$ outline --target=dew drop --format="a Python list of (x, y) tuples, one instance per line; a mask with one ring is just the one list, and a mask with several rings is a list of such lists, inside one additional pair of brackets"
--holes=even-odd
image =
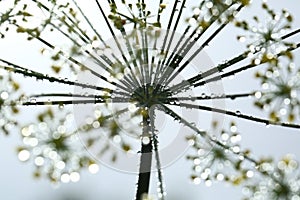
[(212, 186), (212, 181), (210, 180), (206, 180), (205, 183), (206, 186), (208, 187)]
[(65, 173), (61, 175), (61, 182), (66, 183), (68, 183), (70, 180), (70, 175), (66, 173)]
[(44, 163), (44, 158), (39, 156), (40, 157), (36, 157), (35, 160), (35, 165), (40, 166), (42, 166)]
[(240, 111), (236, 111), (236, 115), (241, 115), (241, 112)]
[(201, 183), (201, 179), (199, 177), (195, 177), (193, 180), (193, 183), (197, 185)]
[(224, 179), (225, 178), (223, 174), (219, 173), (219, 175), (218, 173), (216, 177), (218, 181), (223, 181)]
[(89, 167), (88, 168), (90, 173), (95, 174), (99, 171), (99, 166), (98, 165), (94, 163), (94, 164), (89, 165)]
[(246, 40), (245, 36), (242, 36), (238, 37), (239, 42), (243, 42), (242, 43), (246, 41)]
[(191, 122), (190, 125), (195, 127), (196, 125), (196, 123), (195, 122)]
[(246, 176), (249, 178), (252, 178), (254, 176), (254, 172), (250, 170), (246, 172)]
[(8, 99), (9, 95), (8, 92), (5, 91), (1, 92), (1, 96), (0, 94), (1, 99), (5, 100)]
[(288, 98), (286, 98), (285, 97), (284, 102), (285, 105), (289, 105), (291, 102), (292, 101)]
[(262, 93), (258, 91), (256, 92), (254, 93), (256, 94), (254, 94), (257, 99), (260, 99), (262, 97)]
[(143, 145), (146, 145), (150, 143), (150, 138), (148, 137), (143, 137), (142, 140)]
[(70, 180), (73, 182), (78, 182), (80, 179), (80, 174), (77, 172), (72, 172), (70, 175)]
[(30, 100), (30, 104), (31, 103), (35, 104), (37, 102), (35, 98), (31, 98)]
[(18, 155), (19, 160), (23, 162), (27, 161), (30, 157), (30, 152), (27, 150), (21, 150)]

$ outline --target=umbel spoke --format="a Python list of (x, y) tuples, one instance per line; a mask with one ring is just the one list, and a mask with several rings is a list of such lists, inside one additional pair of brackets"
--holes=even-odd
[[(58, 1), (45, 1), (33, 0), (29, 3), (16, 0), (10, 10), (0, 14), (0, 37), (11, 27), (19, 33), (27, 34), (28, 40), (36, 39), (45, 51), (55, 54), (51, 57), (53, 62), (52, 69), (55, 75), (49, 75), (33, 68), (28, 68), (0, 58), (0, 69), (5, 71), (8, 81), (12, 86), (0, 90), (0, 124), (6, 124), (5, 113), (16, 114), (20, 106), (33, 108), (45, 106), (49, 108), (48, 114), (37, 118), (41, 123), (32, 124), (40, 129), (49, 125), (50, 137), (54, 142), (53, 148), (63, 151), (69, 148), (69, 144), (61, 144), (64, 134), (68, 137), (73, 136), (76, 131), (65, 131), (66, 122), (72, 118), (72, 113), (64, 114), (72, 105), (85, 105), (92, 108), (92, 113), (87, 116), (81, 112), (75, 112), (74, 117), (86, 117), (83, 126), (77, 127), (77, 131), (82, 131), (87, 139), (86, 148), (100, 158), (110, 145), (110, 139), (124, 151), (124, 155), (135, 151), (133, 143), (137, 142), (141, 150), (135, 155), (139, 158), (135, 200), (151, 199), (151, 170), (157, 170), (157, 199), (162, 200), (166, 199), (160, 152), (161, 139), (171, 139), (159, 135), (156, 129), (155, 111), (158, 110), (194, 132), (197, 138), (193, 137), (194, 147), (205, 145), (218, 150), (219, 155), (211, 154), (214, 160), (224, 156), (233, 165), (239, 161), (234, 170), (247, 177), (248, 167), (243, 165), (250, 163), (252, 168), (284, 189), (278, 196), (285, 199), (298, 198), (300, 189), (295, 187), (297, 191), (290, 195), (277, 174), (270, 172), (264, 172), (258, 168), (265, 162), (253, 158), (248, 151), (240, 151), (240, 146), (233, 141), (237, 133), (232, 124), (229, 135), (223, 128), (220, 139), (204, 131), (183, 117), (176, 111), (181, 110), (196, 113), (220, 114), (226, 117), (240, 119), (259, 124), (299, 129), (298, 116), (294, 115), (298, 110), (298, 76), (293, 77), (290, 84), (282, 84), (284, 108), (277, 109), (286, 116), (291, 112), (290, 123), (286, 123), (270, 114), (270, 119), (221, 107), (217, 108), (207, 103), (241, 100), (257, 96), (256, 105), (272, 109), (277, 101), (274, 97), (274, 104), (258, 103), (268, 97), (267, 83), (273, 95), (281, 93), (273, 90), (285, 77), (272, 82), (268, 80), (268, 74), (280, 74), (281, 61), (293, 61), (292, 51), (299, 48), (300, 44), (291, 39), (292, 36), (299, 36), (300, 28), (285, 32), (291, 29), (293, 19), (287, 11), (283, 10), (278, 15), (264, 3), (262, 7), (272, 19), (265, 33), (257, 17), (253, 17), (254, 27), (247, 21), (240, 21), (238, 14), (250, 4), (250, 0), (214, 1), (205, 0), (197, 2), (182, 0), (175, 0), (171, 3), (161, 0), (150, 6), (143, 0), (130, 1), (96, 0), (90, 2), (98, 15), (95, 24), (81, 8), (78, 0)], [(237, 40), (248, 38), (248, 32), (250, 40), (245, 49), (215, 65), (209, 66), (204, 70), (193, 73), (193, 61), (202, 56), (201, 52), (228, 28), (229, 23), (244, 30), (246, 36), (237, 36)], [(208, 83), (220, 81), (228, 77), (257, 68), (270, 63), (264, 77), (260, 76), (263, 87), (261, 93), (252, 88), (236, 93), (209, 93), (205, 90), (201, 91), (201, 86), (212, 86)], [(30, 90), (22, 94), (21, 84), (13, 86), (14, 78), (23, 77), (27, 79), (40, 80), (47, 86), (54, 82), (53, 87), (48, 87), (40, 93)], [(55, 181), (72, 182), (74, 172), (60, 166), (62, 176), (55, 177)], [(91, 75), (94, 80), (76, 81), (72, 78), (62, 77), (69, 72), (64, 70), (69, 70), (76, 75)], [(31, 11), (32, 6), (44, 15), (36, 24), (31, 22), (37, 14)], [(48, 164), (32, 157), (36, 166), (42, 168)], [(21, 130), (22, 135), (31, 143), (31, 135), (27, 130)], [(214, 163), (206, 157), (199, 159), (200, 164), (207, 162), (211, 167)], [(67, 117), (59, 121), (57, 128), (55, 120), (60, 113)], [(113, 157), (111, 165), (116, 164), (115, 160), (122, 153), (118, 151)], [(96, 163), (90, 160), (82, 161), (88, 167)], [(220, 173), (221, 179), (230, 182), (231, 178)], [(211, 172), (207, 179), (211, 185), (213, 176)], [(42, 143), (33, 143), (31, 150)], [(32, 86), (38, 86), (42, 82), (34, 82)], [(134, 137), (126, 137), (124, 131)], [(61, 112), (55, 112), (57, 106)], [(95, 108), (87, 105), (97, 105)], [(55, 133), (60, 132), (59, 138)], [(58, 88), (54, 85), (66, 87)], [(288, 103), (290, 110), (286, 109)], [(102, 135), (107, 136), (106, 141)], [(82, 93), (82, 89), (88, 89)]]
[(30, 95), (29, 98), (33, 98), (50, 97), (74, 97), (86, 99), (93, 99), (97, 100), (110, 101), (115, 103), (124, 102), (129, 102), (130, 100), (130, 98), (120, 97), (114, 97), (102, 95), (90, 94), (84, 94), (86, 95), (81, 94), (65, 93), (49, 93), (45, 94), (42, 94)]
[(134, 74), (133, 70), (130, 64), (123, 51), (119, 41), (110, 24), (107, 17), (98, 0), (95, 0), (100, 11), (104, 19), (106, 24), (108, 27), (111, 34), (112, 35), (117, 46), (119, 51), (121, 52), (122, 58), (125, 61), (126, 65), (130, 70), (131, 75), (132, 79), (132, 80), (136, 85), (141, 86), (139, 82)]
[(21, 103), (21, 105), (26, 106), (30, 106), (35, 105), (33, 106), (42, 105), (61, 105), (59, 106), (70, 105), (87, 104), (91, 104), (106, 103), (106, 101), (104, 100), (98, 99), (94, 99), (92, 100), (68, 100), (62, 101), (64, 100), (58, 101), (55, 100), (51, 101), (37, 101), (27, 102)]
[[(169, 88), (172, 90), (176, 90), (181, 91), (185, 89), (186, 87), (190, 87), (191, 85), (195, 87), (205, 84), (206, 80), (202, 80), (210, 76), (221, 72), (225, 69), (234, 65), (248, 58), (250, 51), (247, 51), (229, 60), (224, 63), (220, 64), (219, 65), (197, 75), (191, 78), (190, 78), (186, 81), (174, 85)], [(292, 47), (289, 47), (288, 49), (277, 54), (275, 57), (279, 57), (283, 55), (287, 52), (289, 52), (298, 49), (300, 46), (300, 42)], [(296, 30), (283, 36), (282, 35), (282, 39), (286, 39), (295, 35), (299, 33), (300, 31), (300, 30)], [(241, 71), (252, 68), (252, 67), (259, 66), (259, 64), (247, 64)], [(220, 80), (221, 77), (222, 79), (222, 75), (217, 75), (213, 78), (211, 78), (209, 79), (216, 81), (216, 80)], [(237, 70), (232, 70), (232, 72), (228, 72), (227, 74), (233, 75), (238, 72), (239, 69), (235, 69)], [(253, 53), (254, 54), (255, 54), (259, 52), (258, 50)], [(264, 63), (259, 63), (262, 64)]]
[(205, 100), (222, 99), (229, 99), (234, 100), (240, 98), (251, 97), (255, 95), (255, 92), (251, 92), (247, 93), (234, 94), (230, 94), (212, 95), (214, 94), (208, 95), (204, 93), (200, 96), (188, 96), (172, 97), (162, 99), (163, 103), (165, 101), (169, 102), (178, 101), (176, 102), (183, 101), (188, 101)]
[(239, 111), (231, 111), (223, 109), (216, 108), (207, 106), (198, 105), (194, 104), (182, 103), (175, 102), (174, 104), (169, 104), (171, 105), (178, 106), (184, 108), (191, 109), (195, 109), (199, 110), (212, 112), (216, 113), (220, 113), (226, 115), (235, 117), (251, 121), (255, 122), (262, 123), (268, 126), (269, 125), (281, 126), (284, 127), (300, 129), (300, 124), (287, 123), (279, 122), (274, 121), (257, 117), (244, 114), (243, 114)]
[(165, 194), (164, 184), (163, 177), (162, 169), (159, 152), (159, 145), (158, 147), (159, 141), (158, 136), (155, 129), (155, 111), (156, 110), (152, 109), (150, 111), (150, 116), (153, 116), (151, 117), (150, 118), (151, 130), (153, 146), (154, 153), (155, 157), (157, 174), (158, 182), (158, 189), (157, 187), (158, 192), (158, 196), (160, 200), (164, 200)]
[[(202, 86), (208, 83), (218, 81), (221, 79), (232, 76), (244, 71), (251, 69), (255, 67), (259, 67), (258, 66), (263, 63), (257, 64), (251, 64), (253, 63), (246, 65), (242, 67), (236, 69), (211, 78), (209, 78), (203, 81), (201, 81), (192, 85), (195, 87)], [(300, 47), (300, 43), (299, 43), (294, 46), (295, 47), (291, 47), (286, 51), (282, 52), (277, 55), (279, 57), (285, 54), (285, 52), (292, 51), (298, 49)]]
[[(209, 44), (224, 28), (229, 24), (230, 20), (224, 22), (218, 29), (214, 31), (206, 41), (198, 48), (197, 49), (189, 59), (181, 66), (179, 68), (171, 77), (166, 80), (166, 85), (169, 85), (171, 81), (175, 79), (183, 69), (185, 69), (194, 58), (201, 53), (204, 48), (209, 45)], [(235, 10), (238, 12), (245, 6), (241, 5)], [(183, 58), (187, 53), (186, 51), (185, 55), (180, 56)], [(195, 42), (193, 42), (192, 45), (195, 45)], [(189, 47), (188, 49), (190, 49)], [(199, 37), (200, 39), (200, 36)], [(179, 63), (178, 64), (179, 66)]]
[[(164, 69), (164, 63), (166, 59), (168, 54), (168, 50), (170, 46), (170, 44), (174, 36), (174, 30), (171, 34), (171, 36), (167, 49), (167, 51), (165, 51), (165, 48), (167, 44), (167, 40), (168, 40), (172, 24), (174, 20), (173, 20), (175, 13), (177, 10), (177, 6), (180, 1), (176, 0), (177, 1), (174, 1), (173, 7), (171, 12), (169, 21), (167, 27), (166, 35), (164, 36), (164, 40), (162, 46), (161, 52), (160, 53), (164, 55), (164, 58), (158, 61), (158, 67), (157, 71), (161, 73), (156, 73), (154, 78), (154, 82), (159, 82), (160, 85), (164, 76), (162, 74), (162, 77), (158, 79), (158, 78), (162, 73)], [(178, 21), (180, 17), (180, 15), (178, 15), (175, 24), (175, 29), (176, 31)], [(182, 4), (181, 8), (179, 12), (181, 13), (183, 8), (184, 8), (185, 0), (182, 3)]]
[(46, 75), (39, 72), (33, 71), (35, 70), (30, 70), (26, 68), (24, 68), (12, 63), (4, 60), (0, 58), (0, 61), (8, 65), (9, 66), (4, 66), (0, 65), (0, 68), (12, 73), (21, 74), (27, 77), (30, 77), (35, 78), (38, 80), (48, 80), (49, 82), (53, 82), (60, 83), (72, 86), (78, 86), (83, 88), (87, 88), (102, 92), (109, 94), (113, 94), (112, 93), (121, 95), (126, 97), (130, 96), (128, 94), (123, 92), (115, 91), (111, 89), (93, 85), (77, 82), (68, 80), (65, 78), (59, 78), (52, 76)]
[[(225, 151), (225, 150), (229, 151), (238, 157), (241, 157), (246, 160), (253, 164), (253, 165), (257, 167), (261, 164), (261, 162), (250, 156), (249, 153), (240, 151), (239, 152), (235, 152), (231, 147), (220, 141), (216, 138), (209, 135), (204, 131), (201, 130), (194, 125), (193, 125), (186, 120), (171, 109), (166, 106), (161, 104), (161, 108), (160, 109), (173, 118), (178, 121), (185, 126), (193, 130), (197, 134), (204, 138), (207, 142), (212, 144), (221, 148)], [(282, 182), (272, 173), (265, 173), (267, 172), (260, 170), (256, 170), (264, 176), (269, 177), (275, 181), (275, 182), (280, 184)], [(259, 168), (254, 168), (257, 169)]]

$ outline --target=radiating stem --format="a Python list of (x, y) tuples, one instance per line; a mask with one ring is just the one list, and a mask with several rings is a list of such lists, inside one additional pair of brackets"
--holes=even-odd
[(158, 135), (156, 134), (155, 125), (155, 116), (154, 109), (151, 109), (150, 112), (150, 118), (151, 128), (153, 147), (156, 163), (157, 176), (158, 180), (158, 197), (160, 200), (164, 200), (165, 194), (164, 183), (163, 178), (162, 169), (159, 152), (158, 146), (159, 142), (158, 139)]
[[(171, 76), (171, 74), (174, 72), (172, 71), (167, 74), (167, 79), (163, 81), (167, 82), (164, 84), (168, 85), (171, 81), (175, 79), (182, 70), (187, 67), (190, 62), (210, 43), (225, 27), (229, 24), (230, 20), (227, 20), (227, 21), (221, 24), (218, 29), (214, 31), (206, 41), (199, 47), (197, 49), (187, 60), (184, 64), (182, 64), (176, 72), (174, 69), (175, 73)], [(184, 47), (184, 50), (182, 54), (178, 54), (181, 55), (178, 57), (179, 59), (175, 66), (179, 66), (179, 65), (182, 60), (187, 54), (190, 50), (196, 43), (196, 41), (200, 39), (202, 35), (208, 28), (207, 28), (201, 32), (193, 42), (192, 38), (185, 49)], [(238, 12), (245, 6), (241, 5), (236, 9), (236, 12)], [(212, 23), (213, 23), (219, 18), (217, 17), (213, 17), (212, 19)], [(170, 67), (171, 66), (172, 67), (174, 63), (172, 60)], [(195, 32), (194, 30), (195, 34), (197, 31)]]
[(248, 92), (250, 93), (232, 94), (212, 95), (206, 95), (205, 92), (203, 96), (192, 96), (186, 97), (188, 96), (174, 97), (169, 97), (161, 100), (164, 102), (167, 101), (169, 102), (176, 101), (189, 101), (204, 100), (221, 99), (229, 99), (234, 100), (238, 98), (250, 97), (255, 95), (255, 92)]
[[(221, 79), (232, 76), (239, 73), (250, 69), (256, 67), (260, 65), (261, 64), (251, 64), (253, 63), (249, 64), (231, 71), (216, 76), (197, 83), (193, 84), (194, 87), (202, 86), (208, 83), (221, 80)], [(287, 50), (275, 55), (279, 57), (283, 55), (287, 52), (293, 51), (299, 48), (300, 48), (300, 43), (299, 43), (294, 46), (287, 49)]]
[[(182, 15), (183, 10), (185, 7), (185, 5), (186, 1), (184, 0), (183, 1), (180, 9), (174, 26), (172, 31), (171, 32), (171, 36), (169, 40), (167, 48), (164, 52), (164, 57), (160, 65), (158, 66), (161, 66), (161, 76), (157, 85), (156, 86), (154, 93), (156, 93), (160, 88), (163, 82), (168, 79), (168, 75), (172, 74), (171, 73), (171, 71), (169, 74), (169, 70), (174, 70), (174, 68), (168, 66), (170, 65), (165, 65), (171, 46), (171, 45), (173, 42), (174, 37), (180, 20), (180, 18)], [(169, 32), (170, 30), (168, 29), (167, 31)], [(167, 35), (165, 39), (166, 41), (167, 37)], [(172, 54), (172, 52), (170, 56), (171, 58)], [(178, 43), (180, 43), (179, 41)]]
[[(254, 164), (255, 167), (259, 166), (259, 161), (252, 157), (247, 153), (241, 152), (237, 152), (233, 151), (231, 147), (223, 143), (207, 134), (206, 132), (202, 131), (195, 126), (190, 123), (186, 120), (176, 113), (171, 109), (164, 105), (161, 105), (161, 107), (164, 112), (172, 117), (177, 120), (184, 125), (193, 130), (198, 134), (204, 138), (205, 138), (206, 142), (211, 143), (231, 152), (235, 155), (241, 157), (241, 156), (246, 160), (253, 164)], [(277, 178), (279, 177), (274, 176), (274, 173), (269, 173), (259, 170), (256, 169), (258, 168), (255, 168), (258, 172), (264, 176), (269, 177), (279, 184), (281, 184), (281, 181)]]
[[(211, 82), (219, 80), (224, 77), (222, 76), (224, 75), (217, 75), (210, 80), (210, 79), (202, 81), (203, 79), (220, 72), (225, 69), (248, 58), (248, 53), (249, 55), (250, 51), (245, 51), (247, 52), (242, 53), (239, 55), (222, 64), (220, 64), (202, 73), (200, 73), (186, 81), (176, 84), (170, 87), (171, 90), (175, 90), (179, 92), (183, 90), (192, 85), (195, 87), (203, 85), (209, 82)], [(227, 73), (227, 75), (224, 74), (225, 77), (236, 74), (237, 73), (259, 65), (251, 64), (249, 64), (245, 66), (245, 67), (237, 69)], [(286, 52), (292, 51), (299, 48), (300, 47), (300, 43), (299, 43), (294, 46), (290, 47), (286, 50), (281, 52), (274, 56), (282, 56)], [(296, 30), (281, 37), (282, 39), (286, 39), (290, 37), (295, 35), (300, 32), (300, 30)], [(253, 53), (254, 55), (260, 51), (258, 50)]]
[(113, 30), (112, 26), (111, 26), (105, 13), (103, 9), (98, 0), (95, 0), (100, 11), (104, 19), (106, 24), (108, 27), (111, 34), (112, 35), (117, 46), (119, 51), (121, 52), (122, 59), (125, 61), (126, 65), (130, 70), (131, 75), (132, 79), (133, 82), (138, 86), (140, 86), (138, 80), (135, 75), (133, 70), (129, 62), (124, 53), (120, 43), (116, 35)]
[(300, 129), (300, 124), (296, 124), (279, 122), (271, 120), (261, 118), (244, 114), (237, 110), (238, 111), (231, 111), (223, 109), (206, 106), (192, 104), (184, 103), (178, 103), (176, 102), (172, 105), (178, 106), (184, 108), (192, 109), (196, 109), (206, 111), (217, 113), (221, 113), (222, 114), (239, 118), (244, 119), (255, 122), (262, 123), (266, 125), (273, 125), (285, 127)]
[(143, 131), (141, 141), (141, 154), (138, 179), (137, 187), (136, 200), (142, 200), (143, 195), (148, 195), (149, 191), (151, 173), (152, 153), (152, 149), (153, 149), (152, 145), (152, 141), (150, 123), (150, 118), (149, 113), (150, 114), (148, 109), (145, 109), (146, 114), (143, 114), (143, 123), (142, 121)]
[(115, 103), (116, 102), (129, 102), (130, 100), (130, 98), (123, 97), (115, 97), (103, 95), (89, 94), (83, 94), (65, 93), (41, 93), (43, 94), (30, 95), (29, 98), (34, 98), (51, 97), (70, 97), (74, 98), (74, 97), (86, 99), (95, 99), (100, 100), (100, 99), (104, 100), (108, 100)]
[[(165, 37), (164, 38), (163, 44), (160, 51), (160, 54), (164, 54), (164, 58), (159, 60), (158, 63), (157, 67), (157, 71), (161, 73), (156, 73), (154, 78), (154, 82), (159, 82), (160, 85), (161, 79), (162, 77), (158, 79), (158, 78), (162, 73), (164, 65), (163, 67), (164, 60), (166, 59), (168, 53), (165, 49), (169, 35), (169, 34), (171, 30), (171, 26), (174, 20), (173, 20), (175, 13), (177, 10), (177, 4), (181, 1), (177, 0), (174, 3), (170, 16), (167, 28)], [(182, 2), (185, 3), (185, 2), (186, 1)], [(178, 20), (175, 21), (178, 22)], [(180, 17), (179, 15), (178, 17)]]
[[(77, 86), (85, 88), (88, 88), (104, 92), (110, 93), (117, 92), (111, 89), (93, 85), (71, 81), (65, 79), (59, 78), (54, 77), (43, 74), (42, 73), (31, 70), (26, 69), (12, 63), (4, 60), (0, 58), (0, 61), (7, 64), (8, 66), (0, 66), (0, 68), (1, 68), (9, 72), (11, 72), (17, 74), (21, 74), (25, 76), (36, 78), (38, 80), (48, 80), (49, 82), (53, 82), (60, 83), (72, 86)], [(13, 66), (11, 67), (10, 68), (9, 66)]]

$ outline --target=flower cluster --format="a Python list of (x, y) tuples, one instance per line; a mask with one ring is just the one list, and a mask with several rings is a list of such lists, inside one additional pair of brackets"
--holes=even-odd
[[(157, 28), (161, 27), (161, 24), (156, 19), (148, 8), (146, 4), (142, 2), (138, 2), (134, 4), (131, 3), (133, 2), (127, 3), (126, 1), (122, 1), (122, 4), (113, 2), (110, 5), (110, 9), (111, 13), (108, 17), (113, 23), (116, 28), (122, 31), (125, 31), (124, 26), (127, 25), (133, 25), (134, 29), (143, 29), (148, 28), (150, 29)], [(160, 15), (166, 7), (166, 4), (162, 3), (159, 8), (157, 14)], [(121, 14), (120, 10), (126, 10), (129, 12), (122, 12)]]
[(53, 182), (77, 182), (80, 178), (80, 170), (83, 168), (88, 167), (91, 173), (96, 173), (98, 170), (98, 166), (93, 158), (86, 152), (77, 135), (76, 131), (72, 130), (72, 114), (64, 113), (63, 117), (59, 118), (58, 116), (54, 117), (54, 112), (58, 113), (60, 111), (54, 111), (49, 109), (38, 115), (39, 123), (35, 123), (24, 126), (21, 130), (23, 141), (23, 145), (18, 148), (18, 157), (20, 161), (26, 161), (30, 159), (34, 160), (35, 168), (34, 176), (39, 177), (44, 174)]
[(19, 89), (19, 84), (15, 81), (13, 79), (6, 71), (2, 70), (0, 70), (0, 99), (0, 125), (1, 129), (6, 135), (9, 134), (9, 130), (12, 126), (16, 125), (17, 122), (14, 120), (12, 115), (18, 113), (19, 111), (15, 103), (11, 104), (11, 102), (13, 99), (14, 93), (16, 94)]
[(225, 181), (233, 184), (234, 185), (239, 185), (246, 180), (250, 178), (254, 175), (254, 172), (248, 168), (244, 162), (244, 154), (247, 155), (247, 152), (241, 152), (240, 147), (238, 143), (241, 139), (241, 135), (237, 131), (237, 127), (233, 121), (230, 125), (229, 130), (222, 130), (219, 141), (216, 140), (216, 138), (212, 138), (212, 141), (203, 141), (202, 137), (196, 136), (192, 136), (187, 138), (191, 143), (194, 150), (196, 150), (196, 155), (190, 155), (186, 158), (193, 161), (193, 166), (194, 174), (191, 176), (192, 180), (195, 184), (200, 184), (203, 180), (207, 186), (210, 186), (214, 180), (219, 181)]
[(256, 200), (271, 199), (284, 200), (288, 199), (292, 200), (296, 200), (300, 199), (300, 175), (298, 171), (299, 167), (298, 163), (294, 159), (292, 155), (287, 155), (281, 159), (277, 164), (273, 163), (270, 159), (265, 159), (260, 161), (257, 166), (257, 170), (262, 174), (261, 179), (257, 179), (256, 178), (257, 182), (245, 186), (244, 191), (247, 200)]
[[(137, 108), (133, 107), (133, 104), (129, 104), (128, 108), (122, 109), (112, 108), (109, 106), (96, 106), (94, 112), (94, 116), (86, 117), (86, 124), (81, 127), (79, 131), (83, 133), (79, 135), (88, 149), (98, 149), (97, 152), (92, 152), (96, 155), (100, 156), (109, 150), (112, 155), (112, 161), (116, 161), (117, 153), (114, 148), (109, 147), (113, 146), (125, 153), (131, 152), (133, 148), (130, 141), (135, 140), (135, 141), (140, 138), (141, 122), (141, 117), (140, 113)], [(99, 131), (91, 131), (96, 129)], [(89, 132), (89, 134), (85, 134), (85, 132)]]
[(291, 63), (287, 66), (279, 64), (275, 66), (274, 65), (270, 65), (266, 72), (257, 72), (256, 76), (261, 82), (263, 90), (255, 94), (256, 98), (255, 105), (260, 108), (270, 111), (269, 114), (271, 120), (278, 121), (284, 119), (292, 122), (296, 120), (300, 113), (300, 108), (299, 110), (300, 102), (300, 96), (299, 98), (300, 90), (300, 84), (299, 80), (300, 76), (300, 68), (293, 63)]
[(220, 23), (226, 23), (229, 19), (229, 21), (233, 19), (238, 9), (238, 6), (246, 6), (250, 4), (250, 1), (248, 0), (241, 1), (237, 0), (217, 0), (209, 1), (211, 0), (206, 0), (200, 2), (199, 6), (193, 8), (193, 16), (187, 19), (189, 25), (194, 26), (192, 25), (197, 25), (201, 31), (206, 30), (210, 25), (216, 21)]
[[(288, 58), (292, 59), (292, 54), (287, 50), (295, 45), (290, 42), (286, 41), (281, 37), (288, 32), (287, 31), (291, 29), (293, 18), (289, 12), (283, 9), (280, 13), (277, 13), (268, 7), (264, 2), (262, 5), (263, 10), (267, 13), (266, 22), (261, 22), (258, 16), (253, 16), (254, 25), (250, 25), (247, 21), (240, 21), (236, 20), (235, 25), (240, 28), (241, 28), (247, 32), (250, 32), (250, 34), (242, 35), (237, 36), (237, 39), (241, 42), (249, 41), (247, 45), (250, 51), (249, 55), (252, 59), (253, 63), (258, 64), (268, 62), (276, 63), (278, 58), (278, 54), (283, 52)], [(256, 54), (256, 56), (253, 55)]]

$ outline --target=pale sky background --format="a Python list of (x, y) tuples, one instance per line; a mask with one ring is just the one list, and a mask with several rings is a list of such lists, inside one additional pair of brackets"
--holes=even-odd
[[(101, 165), (98, 174), (92, 175), (86, 172), (82, 173), (80, 182), (67, 184), (63, 184), (59, 187), (54, 187), (46, 180), (33, 180), (32, 175), (33, 169), (30, 163), (22, 163), (18, 161), (16, 151), (16, 146), (21, 144), (19, 132), (15, 133), (7, 137), (0, 134), (0, 199), (7, 200), (37, 200), (41, 199), (48, 200), (98, 200), (102, 199), (106, 200), (133, 199), (135, 194), (135, 184), (137, 179), (136, 175), (132, 174), (122, 173), (105, 166)], [(242, 147), (251, 149), (256, 156), (271, 155), (278, 159), (288, 153), (293, 153), (300, 162), (300, 131), (291, 129), (272, 126), (268, 128), (261, 124), (236, 119), (237, 125), (242, 135)], [(164, 170), (164, 176), (167, 194), (167, 200), (180, 200), (184, 199), (193, 200), (219, 200), (223, 199), (240, 200), (242, 195), (241, 188), (233, 187), (224, 183), (216, 183), (211, 187), (207, 188), (204, 184), (196, 185), (192, 184), (189, 178), (191, 174), (192, 163), (183, 157)], [(44, 61), (37, 51), (38, 50), (37, 43), (29, 43), (19, 36), (11, 35), (4, 40), (0, 40), (0, 57), (12, 61), (26, 65), (34, 65), (49, 64), (48, 61)], [(215, 64), (222, 60), (229, 58), (239, 52), (239, 45), (234, 44), (235, 36), (227, 27), (222, 34), (215, 39), (206, 52)], [(259, 85), (252, 80), (254, 72), (247, 72), (235, 78), (234, 81), (224, 81), (223, 84), (225, 92), (231, 93), (252, 90)], [(295, 24), (300, 25), (300, 9), (299, 2), (295, 0), (284, 1), (278, 0), (270, 0), (269, 2), (272, 7), (277, 9), (286, 8), (293, 14), (295, 20)], [(246, 113), (252, 113), (260, 115), (260, 111), (253, 107), (252, 99), (234, 101), (234, 104), (230, 103), (226, 104), (226, 108), (233, 110), (239, 109)], [(241, 14), (246, 16), (257, 12), (257, 5), (253, 5), (250, 9), (245, 10)], [(156, 182), (155, 177), (152, 177), (151, 193), (156, 193)], [(24, 117), (32, 114), (29, 109), (25, 109)], [(227, 117), (224, 124), (230, 122), (232, 118)], [(296, 61), (297, 66), (300, 66), (299, 57)], [(84, 9), (89, 8), (87, 3)], [(295, 52), (299, 54), (299, 50)]]

